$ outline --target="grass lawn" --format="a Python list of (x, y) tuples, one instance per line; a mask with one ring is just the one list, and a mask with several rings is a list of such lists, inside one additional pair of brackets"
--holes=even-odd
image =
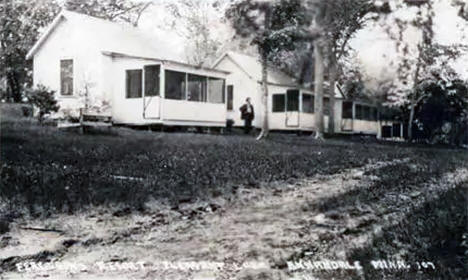
[[(182, 202), (207, 201), (220, 197), (230, 200), (238, 188), (266, 189), (271, 186), (291, 185), (298, 181), (321, 174), (326, 176), (370, 164), (398, 160), (398, 162), (357, 175), (357, 181), (362, 176), (373, 178), (370, 184), (358, 183), (356, 187), (303, 206), (301, 215), (335, 212), (334, 216), (362, 216), (366, 207), (378, 218), (396, 212), (405, 219), (399, 226), (384, 227), (385, 233), (374, 236), (371, 243), (361, 248), (350, 250), (350, 257), (370, 260), (380, 257), (383, 253), (404, 254), (410, 259), (441, 257), (442, 263), (466, 261), (462, 236), (468, 236), (465, 203), (466, 181), (459, 183), (448, 191), (424, 192), (433, 185), (443, 184), (445, 176), (468, 166), (468, 153), (464, 150), (382, 143), (366, 140), (349, 141), (332, 139), (322, 142), (303, 136), (272, 134), (268, 140), (258, 142), (252, 137), (240, 135), (218, 135), (183, 133), (164, 133), (115, 128), (110, 132), (104, 131), (81, 135), (75, 131), (61, 131), (51, 126), (40, 126), (33, 120), (22, 117), (20, 106), (12, 104), (0, 104), (1, 119), (0, 216), (19, 217), (25, 214), (35, 217), (63, 213), (73, 214), (91, 209), (96, 206), (109, 206), (137, 210), (145, 214), (145, 203), (150, 200), (173, 208)], [(375, 271), (365, 271), (369, 279), (402, 279), (400, 275), (374, 275)], [(454, 279), (465, 272), (457, 262), (454, 270), (444, 271), (450, 274), (447, 279)], [(342, 231), (343, 236), (362, 231), (360, 224), (357, 229)], [(412, 202), (424, 197), (424, 203), (412, 208)], [(349, 279), (348, 275), (328, 275), (337, 279)]]
[(1, 176), (4, 187), (1, 193), (16, 210), (24, 206), (33, 214), (62, 211), (72, 212), (93, 205), (119, 204), (139, 209), (149, 197), (174, 204), (182, 200), (208, 199), (213, 196), (228, 195), (240, 184), (256, 187), (265, 182), (307, 177), (318, 173), (332, 174), (346, 168), (360, 166), (370, 162), (417, 156), (437, 157), (441, 154), (455, 154), (459, 152), (446, 150), (439, 152), (423, 149), (413, 149), (395, 146), (338, 141), (318, 142), (308, 137), (300, 137), (289, 135), (272, 135), (271, 140), (259, 142), (250, 137), (235, 135), (214, 135), (183, 133), (158, 133), (117, 128), (110, 133), (80, 135), (75, 131), (60, 131), (53, 127), (41, 127), (31, 120), (22, 118), (18, 106), (2, 103), (1, 138)]

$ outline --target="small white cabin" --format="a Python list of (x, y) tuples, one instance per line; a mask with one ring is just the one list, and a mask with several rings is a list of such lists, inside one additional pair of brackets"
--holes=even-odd
[[(272, 130), (292, 130), (311, 131), (315, 130), (314, 111), (314, 95), (312, 90), (304, 88), (300, 85), (291, 77), (269, 66), (268, 71), (268, 84), (269, 98), (268, 102), (269, 122), (269, 128)], [(262, 125), (263, 114), (262, 101), (262, 68), (261, 63), (257, 58), (250, 56), (233, 52), (227, 52), (214, 63), (213, 68), (223, 70), (231, 73), (226, 77), (227, 87), (227, 118), (233, 120), (235, 126), (240, 126), (244, 124), (240, 118), (239, 107), (244, 103), (246, 98), (250, 97), (254, 106), (255, 116), (253, 125), (259, 129)], [(336, 132), (341, 132), (341, 114), (343, 94), (336, 88), (335, 101), (335, 124)], [(328, 114), (330, 110), (328, 109), (329, 99), (327, 95), (324, 96), (324, 118), (325, 130), (328, 131)]]
[(27, 55), (27, 59), (33, 59), (33, 75), (34, 85), (42, 84), (56, 91), (56, 95), (61, 109), (57, 117), (68, 115), (76, 115), (80, 108), (87, 108), (101, 114), (111, 115), (114, 124), (139, 125), (161, 124), (169, 125), (224, 127), (226, 122), (225, 79), (228, 73), (224, 71), (184, 64), (183, 55), (176, 52), (180, 47), (167, 40), (163, 41), (148, 35), (136, 28), (73, 12), (63, 11), (54, 20)]

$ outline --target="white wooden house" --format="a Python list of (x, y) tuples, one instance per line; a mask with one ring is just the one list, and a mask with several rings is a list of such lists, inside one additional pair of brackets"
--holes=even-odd
[(228, 73), (224, 71), (194, 66), (184, 63), (183, 55), (173, 50), (181, 49), (173, 41), (149, 36), (136, 28), (73, 12), (62, 11), (45, 31), (27, 55), (27, 59), (33, 59), (33, 79), (36, 86), (41, 84), (55, 90), (61, 109), (59, 116), (87, 106), (88, 110), (97, 108), (104, 114), (109, 114), (115, 124), (140, 125), (159, 124), (170, 125), (209, 126), (224, 127), (226, 122), (225, 87), (225, 79)]
[[(269, 98), (268, 102), (269, 122), (269, 128), (272, 130), (294, 130), (311, 131), (315, 130), (314, 111), (314, 95), (312, 90), (305, 88), (300, 85), (291, 77), (269, 66), (268, 71), (268, 84)], [(228, 52), (223, 55), (214, 63), (213, 68), (223, 70), (231, 73), (226, 77), (227, 87), (227, 100), (228, 118), (234, 121), (234, 126), (240, 126), (244, 124), (240, 118), (239, 107), (244, 103), (246, 98), (250, 97), (252, 101), (256, 115), (253, 124), (256, 127), (261, 127), (263, 120), (262, 97), (262, 68), (261, 63), (256, 57), (232, 52)], [(341, 124), (341, 101), (343, 97), (338, 89), (335, 96), (336, 97), (335, 110), (335, 122), (336, 132), (339, 132)], [(328, 110), (325, 110), (325, 129), (328, 130)], [(324, 98), (325, 108), (328, 102), (328, 97), (326, 94)]]
[[(268, 102), (269, 124), (270, 130), (294, 130), (311, 131), (315, 130), (314, 111), (314, 94), (312, 90), (302, 87), (291, 77), (269, 66), (268, 71), (268, 84), (269, 98)], [(236, 127), (244, 124), (240, 118), (239, 108), (245, 101), (247, 97), (251, 98), (256, 115), (253, 125), (259, 129), (262, 124), (263, 115), (262, 102), (262, 66), (258, 58), (233, 52), (227, 52), (214, 63), (213, 68), (230, 72), (226, 79), (227, 85), (227, 117), (234, 121)], [(378, 115), (376, 106), (359, 100), (346, 100), (346, 95), (338, 84), (335, 90), (335, 106), (334, 111), (335, 133), (356, 134), (369, 134), (378, 136), (380, 132), (380, 125), (378, 121)], [(324, 100), (324, 117), (325, 131), (328, 132), (329, 96), (325, 93)]]

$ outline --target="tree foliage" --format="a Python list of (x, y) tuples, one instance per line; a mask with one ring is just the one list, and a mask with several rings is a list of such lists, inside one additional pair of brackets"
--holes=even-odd
[(262, 77), (263, 97), (262, 101), (263, 111), (263, 121), (262, 130), (258, 139), (268, 136), (268, 88), (267, 84), (268, 78), (268, 63), (283, 50), (288, 49), (293, 49), (296, 40), (309, 33), (303, 28), (309, 25), (310, 18), (305, 11), (300, 0), (258, 1), (243, 0), (234, 4), (227, 10), (226, 14), (237, 34), (242, 37), (247, 38), (256, 46), (261, 59), (262, 67)]
[(106, 0), (102, 1), (92, 0), (68, 0), (64, 2), (60, 2), (56, 0), (39, 0), (35, 1), (23, 0), (5, 0), (0, 3), (0, 12), (3, 16), (0, 19), (0, 37), (1, 41), (0, 58), (0, 76), (5, 78), (7, 82), (7, 95), (8, 99), (20, 102), (22, 98), (22, 92), (25, 87), (31, 86), (32, 82), (32, 62), (25, 59), (27, 53), (38, 39), (41, 33), (47, 25), (51, 23), (54, 18), (62, 8), (64, 8), (94, 16), (116, 21), (122, 21), (136, 24), (143, 11), (148, 7), (149, 3), (137, 3), (132, 1), (116, 0)]
[[(402, 18), (396, 17), (394, 26), (388, 25), (386, 31), (395, 42), (396, 49), (399, 55), (398, 64), (398, 74), (389, 98), (389, 103), (398, 106), (404, 106), (409, 113), (408, 122), (408, 137), (410, 141), (412, 140), (413, 128), (415, 117), (415, 110), (419, 103), (426, 98), (427, 91), (419, 90), (421, 83), (426, 80), (430, 80), (434, 78), (434, 73), (439, 73), (439, 76), (446, 74), (450, 76), (453, 72), (450, 67), (450, 62), (459, 57), (464, 48), (462, 45), (452, 45), (448, 46), (440, 44), (434, 40), (435, 33), (433, 29), (435, 12), (433, 2), (428, 0), (420, 1), (415, 1), (406, 0), (402, 1), (397, 1), (395, 5), (395, 9), (402, 9), (410, 7), (417, 8), (413, 17)], [(416, 30), (421, 34), (417, 44), (413, 44), (406, 33), (410, 29)]]
[(42, 85), (38, 85), (38, 87), (29, 91), (27, 95), (28, 102), (39, 110), (38, 113), (38, 119), (40, 123), (43, 121), (45, 115), (49, 114), (53, 112), (57, 112), (59, 110), (59, 106), (57, 105), (57, 101), (55, 98), (55, 91), (51, 90), (46, 87)]
[(220, 24), (223, 20), (220, 15), (223, 15), (229, 1), (225, 0), (207, 0), (203, 1), (193, 0), (176, 0), (165, 3), (165, 7), (169, 12), (171, 16), (167, 23), (166, 27), (174, 31), (184, 39), (186, 56), (189, 63), (196, 65), (207, 65), (219, 56), (224, 44), (223, 40), (227, 39), (227, 34), (220, 34), (220, 32), (212, 32), (216, 24)]
[(126, 0), (66, 0), (63, 7), (68, 10), (86, 14), (92, 16), (101, 18), (112, 21), (118, 21), (128, 23), (137, 26), (142, 13), (151, 5), (151, 2), (138, 2)]
[(32, 67), (31, 63), (25, 60), (26, 55), (37, 39), (42, 28), (52, 21), (59, 10), (58, 4), (53, 0), (41, 0), (37, 1), (19, 0), (4, 0), (0, 5), (0, 12), (3, 16), (0, 19), (0, 39), (1, 43), (0, 56), (0, 76), (5, 77), (7, 82), (7, 97), (17, 102), (21, 101), (22, 97), (21, 93), (24, 86), (31, 84), (31, 71)]

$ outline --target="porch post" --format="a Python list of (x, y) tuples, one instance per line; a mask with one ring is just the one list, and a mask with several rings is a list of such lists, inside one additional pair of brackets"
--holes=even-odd
[(165, 70), (164, 63), (161, 63), (160, 66), (160, 70), (159, 77), (160, 81), (159, 86), (160, 86), (159, 91), (160, 98), (159, 107), (159, 112), (160, 120), (162, 121), (164, 120), (164, 116), (163, 112), (164, 108), (165, 92)]

